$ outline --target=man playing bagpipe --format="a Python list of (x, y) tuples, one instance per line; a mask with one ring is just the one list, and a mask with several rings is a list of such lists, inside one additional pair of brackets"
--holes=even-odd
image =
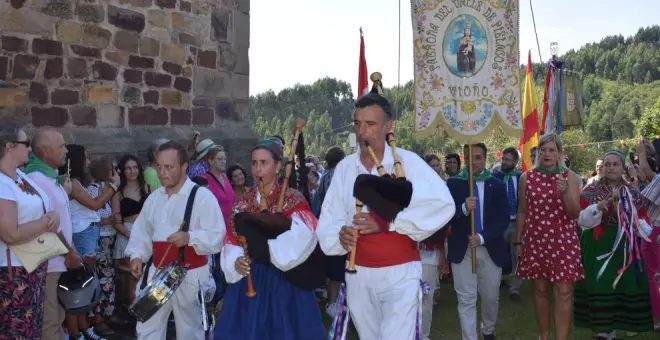
[[(360, 98), (355, 105), (354, 124), (359, 146), (359, 151), (344, 158), (336, 167), (333, 179), (323, 203), (317, 234), (322, 250), (328, 255), (342, 255), (352, 251), (346, 277), (346, 296), (349, 310), (361, 339), (398, 340), (412, 340), (418, 337), (419, 307), (422, 294), (422, 267), (417, 242), (425, 239), (444, 226), (454, 214), (455, 208), (451, 195), (442, 179), (415, 153), (395, 147), (392, 134), (392, 105), (382, 94), (382, 87), (379, 73), (374, 73), (371, 78), (374, 83), (371, 93)], [(387, 147), (386, 136), (393, 148)], [(396, 170), (397, 178), (389, 174)]]
[[(325, 330), (313, 289), (319, 287), (325, 279), (324, 257), (319, 247), (315, 231), (318, 222), (305, 199), (300, 192), (287, 187), (288, 178), (291, 172), (292, 163), (287, 164), (287, 173), (282, 184), (278, 183), (278, 173), (282, 164), (282, 145), (269, 138), (258, 143), (252, 152), (252, 175), (257, 183), (256, 187), (249, 188), (243, 197), (235, 203), (221, 256), (221, 266), (228, 283), (223, 306), (214, 335), (214, 340), (320, 340), (325, 338)], [(300, 131), (297, 126), (295, 141)], [(295, 151), (297, 142), (291, 147)]]

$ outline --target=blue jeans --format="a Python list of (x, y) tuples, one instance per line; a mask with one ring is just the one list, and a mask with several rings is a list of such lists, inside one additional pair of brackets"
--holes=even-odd
[(100, 229), (98, 223), (94, 222), (89, 225), (87, 229), (77, 233), (73, 233), (72, 238), (74, 246), (76, 250), (82, 258), (83, 257), (88, 256), (95, 257), (97, 252), (98, 244), (98, 240), (100, 236)]

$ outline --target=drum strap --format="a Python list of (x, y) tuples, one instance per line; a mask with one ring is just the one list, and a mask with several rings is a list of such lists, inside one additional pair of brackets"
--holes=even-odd
[[(192, 211), (195, 196), (199, 187), (198, 185), (195, 185), (191, 191), (185, 209), (183, 223), (181, 227), (181, 231), (186, 232), (189, 230)], [(147, 284), (147, 280), (149, 269), (153, 262), (153, 257), (150, 257), (145, 266), (141, 284), (140, 286), (140, 290), (145, 288)], [(179, 261), (182, 262), (184, 261), (184, 246), (179, 249)]]
[[(190, 223), (193, 207), (194, 200), (199, 186), (195, 185), (192, 189), (188, 198), (184, 214), (183, 223), (181, 227), (182, 232), (189, 232)], [(179, 248), (179, 260), (182, 264), (184, 261), (184, 250), (185, 246)]]

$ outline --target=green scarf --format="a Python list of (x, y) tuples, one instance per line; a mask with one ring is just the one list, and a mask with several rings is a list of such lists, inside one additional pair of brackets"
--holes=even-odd
[(512, 177), (519, 176), (521, 175), (521, 172), (516, 168), (511, 169), (513, 170), (508, 171), (504, 171), (500, 169), (500, 172), (504, 175), (503, 180), (504, 183), (507, 184), (509, 179)]
[(60, 178), (57, 170), (53, 169), (40, 159), (33, 153), (30, 153), (29, 157), (28, 162), (23, 171), (27, 174), (33, 172), (39, 172), (49, 178), (56, 180), (56, 184), (60, 186)]
[[(475, 174), (474, 173), (474, 178), (475, 182), (482, 182), (487, 180), (492, 177), (491, 173), (487, 170), (484, 167), (479, 173)], [(455, 178), (467, 181), (468, 179), (468, 170), (467, 168), (463, 168), (454, 178)]]
[(552, 175), (561, 174), (569, 170), (568, 169), (568, 168), (564, 166), (560, 166), (558, 165), (551, 169), (547, 169), (541, 166), (535, 166), (534, 170), (547, 175)]

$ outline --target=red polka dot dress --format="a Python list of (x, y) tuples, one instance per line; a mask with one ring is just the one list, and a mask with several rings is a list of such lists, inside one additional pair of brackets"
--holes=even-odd
[(581, 262), (581, 250), (576, 227), (573, 220), (566, 216), (556, 182), (558, 175), (550, 175), (534, 170), (527, 172), (526, 185), (526, 194), (527, 212), (523, 237), (522, 256), (517, 273), (522, 279), (545, 279), (552, 282), (567, 283), (578, 281), (584, 279), (584, 272)]

